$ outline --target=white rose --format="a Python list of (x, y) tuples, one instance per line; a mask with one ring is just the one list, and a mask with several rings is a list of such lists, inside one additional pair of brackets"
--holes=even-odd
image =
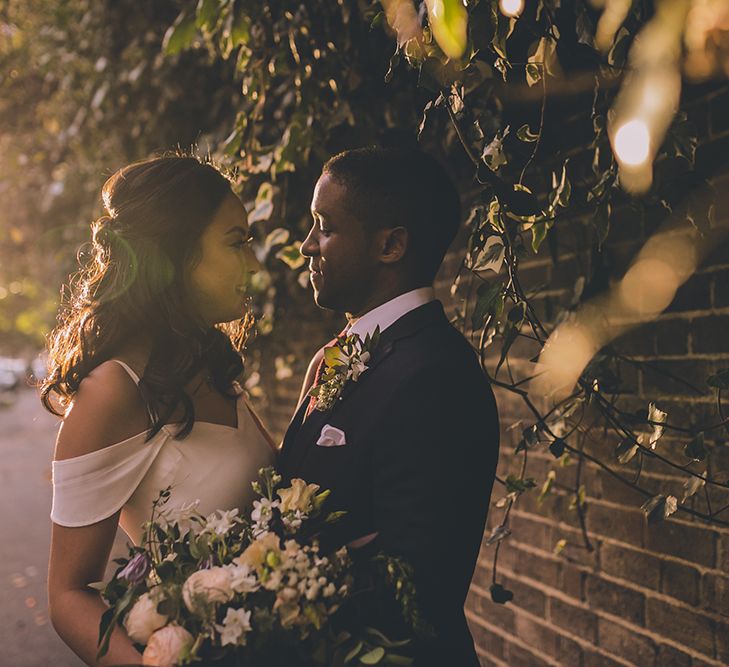
[(231, 583), (231, 574), (228, 569), (221, 567), (214, 567), (209, 569), (194, 572), (185, 582), (182, 591), (184, 603), (189, 611), (194, 612), (200, 607), (212, 603), (219, 603), (226, 602), (234, 596)]
[(155, 631), (163, 627), (168, 621), (168, 617), (160, 614), (157, 611), (158, 600), (149, 593), (145, 593), (139, 598), (126, 617), (124, 624), (127, 633), (133, 641), (142, 644), (147, 644), (150, 637)]
[(194, 639), (190, 633), (179, 625), (173, 623), (153, 633), (144, 651), (142, 659), (143, 665), (153, 667), (172, 667), (182, 659), (182, 654), (192, 646)]

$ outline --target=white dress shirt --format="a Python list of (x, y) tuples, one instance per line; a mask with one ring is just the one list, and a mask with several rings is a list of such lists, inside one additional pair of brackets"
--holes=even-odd
[(363, 340), (367, 334), (372, 334), (378, 325), (381, 333), (404, 315), (419, 307), (435, 300), (435, 292), (433, 287), (423, 287), (405, 293), (369, 311), (357, 319), (352, 321), (347, 332), (358, 335)]

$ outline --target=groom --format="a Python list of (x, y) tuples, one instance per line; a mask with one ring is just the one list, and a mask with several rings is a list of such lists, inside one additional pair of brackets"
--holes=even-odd
[(460, 224), (459, 196), (452, 182), (437, 161), (417, 150), (368, 148), (343, 152), (328, 161), (316, 185), (311, 206), (313, 225), (300, 250), (309, 260), (315, 302), (321, 307), (348, 314), (348, 332), (364, 339), (378, 328), (381, 334), (355, 381), (350, 379), (330, 403), (305, 396), (311, 387), (326, 383), (321, 373), (324, 348), (312, 359), (302, 391), (302, 400), (284, 439), (280, 468), (286, 478), (299, 477), (332, 491), (327, 507), (348, 512), (338, 528), (342, 543), (376, 532), (376, 545), (387, 554), (401, 556), (413, 564), (419, 604), (424, 617), (435, 629), (435, 640), (416, 647), (416, 667), (477, 667), (478, 663), (463, 608), (481, 542), (498, 456), (499, 437), (498, 418), (493, 394), (472, 347), (448, 321), (431, 285)]

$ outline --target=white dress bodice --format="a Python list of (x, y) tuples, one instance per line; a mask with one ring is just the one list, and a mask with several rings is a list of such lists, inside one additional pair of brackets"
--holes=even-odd
[[(237, 402), (237, 426), (233, 427), (196, 420), (189, 435), (180, 441), (174, 438), (176, 427), (167, 425), (150, 440), (146, 441), (146, 431), (105, 448), (72, 458), (53, 462), (53, 500), (51, 518), (58, 525), (72, 527), (89, 525), (110, 517), (121, 508), (120, 525), (134, 543), (139, 545), (143, 532), (143, 524), (150, 519), (152, 504), (162, 490), (170, 486), (171, 495), (165, 507), (173, 509), (199, 500), (198, 512), (206, 515), (216, 510), (245, 509), (255, 497), (250, 483), (258, 478), (258, 469), (275, 463), (275, 451), (246, 402), (240, 387)], [(115, 360), (122, 365), (138, 384), (138, 378), (127, 365)]]

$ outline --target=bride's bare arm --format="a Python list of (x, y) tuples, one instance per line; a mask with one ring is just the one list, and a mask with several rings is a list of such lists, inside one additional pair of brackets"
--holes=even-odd
[[(108, 653), (100, 660), (96, 659), (100, 619), (106, 607), (99, 593), (88, 585), (102, 580), (120, 517), (118, 512), (109, 518), (88, 526), (70, 528), (54, 524), (52, 530), (48, 585), (50, 618), (58, 634), (86, 664), (102, 666), (141, 663), (141, 656), (121, 627), (113, 632)], [(135, 385), (120, 366), (113, 362), (106, 362), (93, 371), (82, 383), (73, 405), (64, 418), (57, 440), (55, 456), (57, 460), (67, 459), (101, 449), (145, 430), (147, 421), (144, 408)]]

